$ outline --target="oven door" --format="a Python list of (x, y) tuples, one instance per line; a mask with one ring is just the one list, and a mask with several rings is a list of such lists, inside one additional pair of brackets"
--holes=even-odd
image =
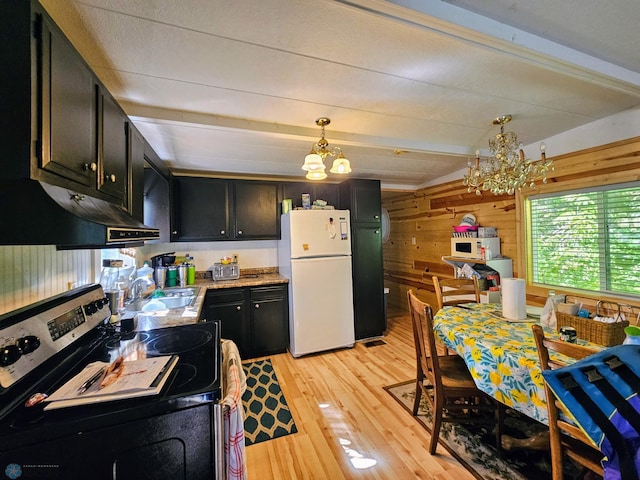
[(161, 479), (208, 480), (224, 478), (216, 476), (214, 469), (219, 460), (215, 459), (216, 437), (213, 404), (206, 404), (191, 408), (99, 429), (80, 432), (37, 445), (37, 449), (32, 445), (0, 454), (4, 466), (10, 465), (25, 478), (43, 478), (54, 479), (89, 478), (103, 480), (157, 480)]

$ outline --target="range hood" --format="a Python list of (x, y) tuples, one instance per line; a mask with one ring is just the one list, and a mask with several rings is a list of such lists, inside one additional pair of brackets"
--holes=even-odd
[(65, 188), (33, 180), (11, 182), (7, 181), (1, 182), (0, 195), (0, 245), (57, 245), (60, 249), (87, 248), (115, 248), (125, 246), (141, 246), (145, 240), (155, 240), (160, 238), (159, 229), (144, 225), (132, 217), (127, 210), (118, 205)]

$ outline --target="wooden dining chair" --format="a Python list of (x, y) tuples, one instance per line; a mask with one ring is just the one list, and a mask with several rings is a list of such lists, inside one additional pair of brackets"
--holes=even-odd
[(446, 306), (457, 305), (467, 303), (480, 303), (480, 296), (478, 282), (476, 276), (471, 279), (465, 278), (440, 278), (434, 275), (432, 278), (439, 310)]
[[(504, 409), (493, 399), (478, 389), (463, 359), (457, 355), (441, 355), (437, 354), (432, 311), (431, 307), (417, 298), (411, 289), (407, 294), (413, 330), (417, 364), (416, 389), (412, 415), (417, 416), (422, 393), (431, 405), (433, 420), (432, 432), (428, 453), (435, 454), (442, 422), (451, 421), (478, 421), (477, 413), (481, 410), (495, 411), (496, 446), (499, 451), (502, 428), (502, 420)], [(448, 415), (457, 411), (459, 413), (467, 412), (466, 418), (461, 415), (455, 417)]]
[[(567, 456), (579, 465), (603, 476), (603, 470), (601, 463), (603, 455), (577, 425), (567, 422), (566, 418), (571, 416), (566, 409), (545, 382), (545, 390), (549, 421), (549, 431), (552, 467), (552, 480), (563, 480), (563, 454)], [(556, 352), (577, 361), (598, 352), (588, 347), (546, 337), (542, 327), (536, 323), (532, 328), (538, 352), (541, 370), (546, 370), (560, 368), (566, 364), (552, 357), (549, 352)]]

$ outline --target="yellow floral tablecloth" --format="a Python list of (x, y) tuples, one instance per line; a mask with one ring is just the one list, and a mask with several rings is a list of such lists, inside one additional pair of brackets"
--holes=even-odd
[[(539, 366), (537, 351), (531, 328), (532, 322), (511, 322), (499, 319), (487, 313), (501, 307), (495, 304), (466, 304), (471, 310), (455, 307), (445, 307), (434, 316), (434, 329), (437, 337), (449, 348), (457, 352), (465, 361), (479, 389), (485, 392), (506, 405), (540, 422), (548, 423), (543, 380)], [(555, 337), (555, 333), (547, 329), (547, 333)]]

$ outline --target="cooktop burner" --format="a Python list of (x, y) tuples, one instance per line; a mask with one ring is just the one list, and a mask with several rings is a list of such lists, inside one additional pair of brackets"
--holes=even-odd
[(172, 331), (168, 332), (150, 340), (147, 346), (147, 353), (151, 353), (155, 355), (168, 355), (185, 353), (199, 348), (211, 341), (213, 337), (209, 332), (202, 330), (181, 330), (175, 327)]
[(133, 340), (139, 343), (143, 343), (147, 341), (149, 337), (149, 334), (144, 332), (129, 332), (125, 334), (115, 333), (111, 334), (104, 344), (106, 349), (109, 350), (120, 348), (123, 342), (127, 342)]

